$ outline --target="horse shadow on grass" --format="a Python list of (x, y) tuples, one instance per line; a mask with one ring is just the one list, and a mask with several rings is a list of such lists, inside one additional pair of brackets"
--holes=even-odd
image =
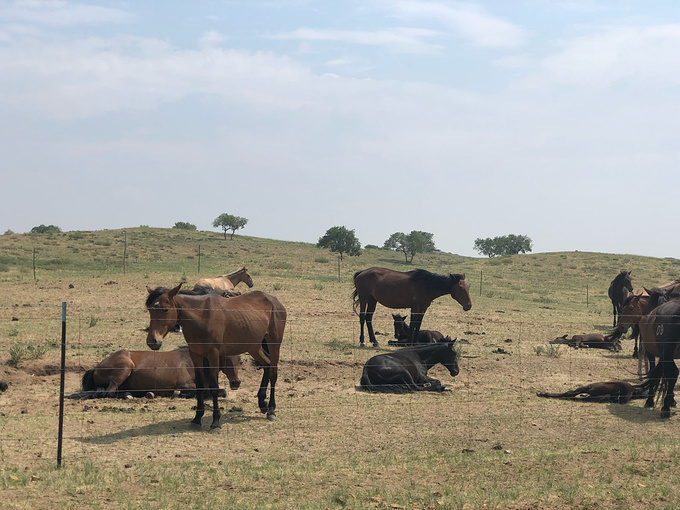
[(614, 416), (634, 424), (644, 424), (656, 422), (663, 422), (668, 421), (660, 419), (660, 413), (659, 409), (652, 409), (624, 404), (608, 404), (608, 411)]
[[(181, 433), (205, 433), (210, 431), (209, 426), (207, 424), (200, 429), (192, 427), (188, 418), (164, 421), (149, 424), (108, 434), (74, 438), (82, 443), (91, 444), (114, 444), (120, 441), (140, 436), (153, 437), (164, 436)], [(229, 415), (223, 416), (220, 422), (222, 426), (249, 422), (258, 419), (265, 419), (264, 416), (262, 418), (254, 416), (244, 415), (240, 413), (230, 413)]]

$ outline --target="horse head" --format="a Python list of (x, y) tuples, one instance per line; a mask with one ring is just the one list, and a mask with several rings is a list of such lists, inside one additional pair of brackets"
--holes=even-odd
[(240, 270), (243, 272), (242, 281), (251, 289), (254, 285), (253, 279), (248, 271), (245, 266)]
[(178, 321), (178, 311), (173, 299), (179, 292), (182, 284), (179, 285), (171, 290), (161, 287), (153, 290), (147, 287), (148, 294), (146, 305), (150, 315), (150, 321), (146, 343), (153, 350), (160, 350), (163, 340), (170, 330), (174, 328)]
[(406, 316), (402, 316), (399, 314), (392, 314), (394, 321), (394, 338), (398, 340), (404, 337), (408, 337), (409, 331), (409, 327), (406, 323)]
[(452, 298), (460, 303), (464, 311), (470, 310), (472, 306), (471, 300), (469, 292), (469, 288), (465, 280), (465, 274), (450, 274), (452, 284), (451, 289), (451, 294)]
[(445, 338), (440, 339), (438, 343), (443, 344), (447, 346), (445, 359), (440, 362), (448, 369), (451, 376), (454, 377), (458, 375), (459, 371), (458, 358), (458, 354), (455, 348), (455, 343), (457, 339), (452, 340), (448, 334)]
[(649, 296), (637, 295), (630, 295), (623, 303), (618, 319), (617, 330), (622, 333), (625, 333), (628, 329), (639, 321), (642, 316), (648, 314)]

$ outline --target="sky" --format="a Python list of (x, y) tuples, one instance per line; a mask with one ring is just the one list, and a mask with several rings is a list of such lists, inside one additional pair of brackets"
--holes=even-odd
[(680, 238), (677, 234), (677, 195), (680, 187), (680, 3), (675, 0), (527, 0), (506, 1), (386, 0), (329, 1), (286, 0), (122, 1), (0, 0), (0, 231), (27, 232), (36, 225), (57, 225), (64, 231), (173, 226), (178, 220), (211, 231), (213, 220), (224, 212), (249, 219), (242, 235), (314, 243), (333, 225), (352, 229), (362, 244), (382, 245), (394, 232), (431, 232), (437, 249), (466, 256), (479, 256), (473, 249), (475, 239), (513, 234), (530, 236), (534, 252), (584, 251), (680, 258)]

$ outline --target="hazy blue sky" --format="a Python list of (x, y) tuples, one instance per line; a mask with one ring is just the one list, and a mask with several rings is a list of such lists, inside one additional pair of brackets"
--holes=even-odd
[(678, 199), (680, 183), (680, 4), (677, 0), (451, 1), (397, 0), (319, 1), (114, 1), (0, 1), (0, 231), (26, 232), (38, 224), (56, 224), (64, 230), (92, 230), (140, 226), (168, 227), (183, 220), (210, 231), (213, 218), (224, 212), (249, 218), (244, 235), (315, 243), (330, 226), (353, 228), (362, 244), (381, 244), (395, 231), (427, 230), (441, 250), (472, 256), (475, 238), (519, 233), (533, 238), (535, 252), (580, 250), (680, 258)]

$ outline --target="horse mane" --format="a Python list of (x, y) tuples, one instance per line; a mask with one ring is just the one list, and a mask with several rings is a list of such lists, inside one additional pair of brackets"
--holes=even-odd
[(441, 275), (422, 269), (416, 269), (410, 277), (411, 280), (421, 282), (430, 288), (447, 292), (448, 293), (453, 285), (465, 277), (461, 274)]
[(168, 287), (159, 286), (149, 292), (145, 304), (148, 309), (156, 302), (161, 295), (168, 292), (170, 289), (166, 288)]

